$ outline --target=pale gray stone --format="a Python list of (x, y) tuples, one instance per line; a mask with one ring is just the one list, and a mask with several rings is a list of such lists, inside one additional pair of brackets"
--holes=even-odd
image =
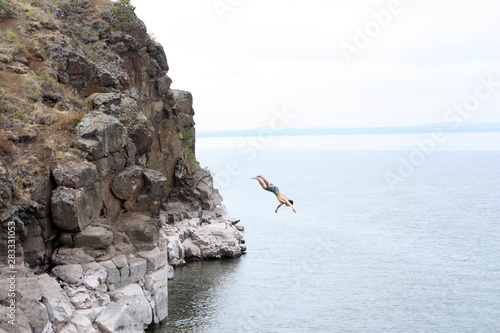
[(174, 277), (174, 270), (173, 266), (168, 265), (168, 267), (167, 265), (168, 272), (167, 276), (169, 280), (173, 279)]
[(110, 304), (104, 309), (96, 320), (96, 323), (101, 331), (108, 333), (141, 332), (152, 322), (152, 311), (148, 302), (144, 295), (136, 295), (134, 296), (125, 296), (121, 298), (116, 302)]
[(70, 297), (70, 302), (74, 305), (76, 309), (86, 309), (90, 307), (91, 299), (91, 298), (88, 293), (81, 292), (77, 292), (74, 296)]
[(92, 326), (92, 322), (86, 316), (76, 313), (71, 320), (71, 322), (75, 327), (76, 328), (78, 333), (97, 333), (97, 330)]
[(49, 322), (49, 318), (47, 310), (45, 306), (43, 305), (36, 299), (27, 295), (24, 295), (22, 291), (20, 291), (18, 297), (18, 306), (23, 312), (26, 317), (29, 321), (29, 326), (31, 327), (31, 331), (34, 332), (41, 333), (48, 326)]
[(120, 272), (119, 270), (111, 260), (99, 263), (106, 269), (107, 274), (106, 283), (109, 284), (115, 284), (120, 282)]
[(47, 309), (48, 314), (50, 319), (53, 323), (62, 323), (66, 321), (72, 317), (73, 311), (71, 304), (67, 296), (63, 293), (62, 289), (55, 279), (46, 274), (41, 274), (38, 278), (39, 283), (44, 287), (42, 290), (42, 299), (43, 303)]
[(169, 269), (170, 266), (165, 266), (160, 269), (154, 272), (149, 273), (145, 274), (144, 279), (144, 288), (148, 291), (152, 293), (156, 290), (160, 288), (168, 285)]
[(81, 265), (77, 264), (73, 264), (71, 265), (63, 265), (54, 267), (51, 272), (55, 276), (65, 282), (78, 286), (83, 283), (83, 269)]
[(100, 314), (103, 311), (104, 307), (102, 306), (98, 306), (88, 309), (80, 309), (75, 311), (75, 315), (80, 315), (84, 316), (89, 319), (90, 322), (94, 323), (96, 319)]
[(127, 266), (128, 263), (127, 258), (125, 255), (121, 254), (115, 256), (111, 259), (113, 263), (114, 263), (117, 268), (121, 268)]
[(128, 282), (128, 281), (130, 274), (130, 268), (127, 266), (120, 268), (120, 284), (122, 285)]
[(166, 251), (160, 251), (158, 247), (155, 247), (152, 251), (147, 251), (139, 252), (139, 255), (147, 260), (147, 272), (155, 271), (156, 270), (166, 265), (168, 260), (167, 259), (168, 255)]
[(105, 268), (98, 264), (94, 262), (86, 264), (82, 264), (85, 274), (83, 279), (83, 283), (87, 288), (91, 289), (95, 289), (102, 283), (106, 281), (107, 273)]
[(91, 224), (74, 236), (74, 246), (77, 247), (96, 249), (106, 249), (112, 244), (113, 240), (113, 233), (107, 229), (99, 226), (95, 226)]
[(74, 324), (70, 323), (69, 323), (64, 326), (63, 327), (59, 332), (60, 333), (79, 333), (77, 329)]
[(128, 280), (129, 283), (133, 283), (143, 279), (144, 276), (146, 272), (147, 267), (146, 260), (142, 258), (135, 258), (129, 260), (129, 264), (130, 274)]
[(182, 245), (184, 248), (185, 253), (185, 257), (188, 259), (201, 259), (201, 251), (200, 247), (194, 244), (192, 240), (189, 238), (182, 243)]
[(156, 290), (153, 295), (150, 302), (153, 313), (153, 321), (158, 324), (162, 322), (163, 320), (167, 318), (168, 312), (168, 287), (164, 286)]

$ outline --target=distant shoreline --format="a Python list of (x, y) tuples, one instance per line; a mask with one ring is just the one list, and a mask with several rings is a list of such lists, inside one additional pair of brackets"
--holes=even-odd
[(500, 122), (498, 123), (475, 123), (453, 124), (445, 123), (429, 124), (414, 126), (380, 127), (350, 128), (337, 128), (333, 127), (317, 128), (259, 128), (243, 130), (225, 131), (205, 131), (199, 132), (195, 135), (199, 138), (232, 137), (247, 137), (267, 135), (280, 136), (300, 136), (323, 135), (356, 135), (379, 134), (404, 134), (441, 132), (446, 133), (475, 133), (500, 132)]

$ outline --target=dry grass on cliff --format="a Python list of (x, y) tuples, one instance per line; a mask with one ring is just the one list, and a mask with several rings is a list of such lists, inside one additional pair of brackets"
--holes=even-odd
[(59, 159), (65, 159), (67, 155), (77, 152), (75, 129), (85, 110), (84, 102), (79, 95), (67, 86), (58, 82), (56, 77), (50, 70), (52, 65), (48, 56), (48, 49), (54, 40), (70, 42), (69, 38), (60, 34), (58, 27), (61, 23), (47, 8), (61, 6), (78, 6), (80, 0), (0, 0), (0, 166), (6, 167), (15, 181), (14, 199), (18, 202), (28, 201), (34, 194), (38, 177), (47, 177), (50, 173), (50, 164)]

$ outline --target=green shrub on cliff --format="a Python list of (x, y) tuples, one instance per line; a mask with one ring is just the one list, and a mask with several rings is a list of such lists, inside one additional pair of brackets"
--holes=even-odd
[(194, 137), (191, 129), (189, 128), (182, 128), (180, 131), (182, 138), (182, 140), (183, 144), (189, 147), (191, 147), (193, 144), (193, 137)]
[(39, 84), (36, 79), (30, 78), (26, 80), (25, 81), (22, 86), (22, 90), (26, 98), (31, 101), (35, 102), (39, 100), (41, 96), (41, 89)]
[(112, 15), (112, 28), (115, 30), (123, 29), (128, 27), (135, 20), (135, 16), (134, 12), (136, 7), (131, 4), (129, 0), (118, 0), (110, 10)]
[(2, 16), (7, 17), (14, 17), (15, 15), (14, 11), (12, 9), (9, 5), (9, 1), (7, 0), (0, 0), (0, 22), (2, 18)]
[(180, 128), (179, 126), (178, 130), (180, 131), (181, 136), (181, 140), (184, 146), (188, 156), (193, 166), (195, 166), (196, 162), (194, 150), (194, 133), (192, 129), (190, 128)]

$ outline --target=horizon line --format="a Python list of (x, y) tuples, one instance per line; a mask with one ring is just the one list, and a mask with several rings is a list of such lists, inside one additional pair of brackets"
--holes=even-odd
[(402, 126), (357, 127), (294, 127), (280, 128), (262, 127), (249, 129), (231, 130), (203, 131), (196, 133), (196, 137), (202, 138), (221, 137), (241, 137), (266, 135), (285, 136), (300, 136), (323, 135), (364, 135), (371, 134), (375, 135), (380, 134), (408, 134), (441, 132), (450, 133), (470, 133), (493, 132), (500, 132), (500, 122), (470, 122), (461, 124), (439, 123), (430, 123), (418, 125)]

